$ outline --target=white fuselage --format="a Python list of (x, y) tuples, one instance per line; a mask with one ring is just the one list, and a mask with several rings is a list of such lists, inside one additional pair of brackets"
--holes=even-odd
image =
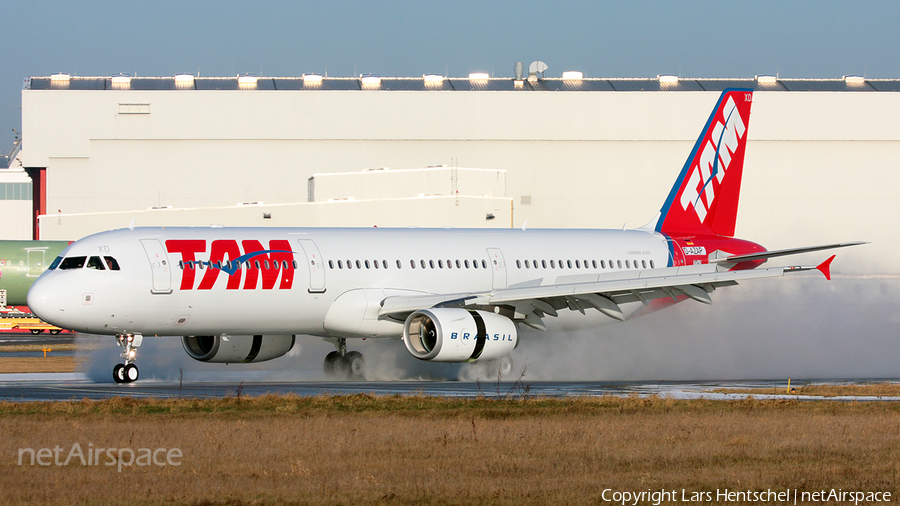
[[(29, 292), (29, 305), (42, 319), (64, 328), (97, 334), (190, 335), (297, 334), (344, 337), (400, 337), (402, 322), (377, 319), (379, 305), (387, 297), (433, 294), (486, 293), (498, 289), (596, 281), (607, 275), (622, 276), (622, 271), (661, 268), (672, 264), (665, 236), (644, 230), (548, 230), (259, 228), (185, 228), (133, 228), (100, 233), (75, 242), (60, 255), (66, 258), (86, 257), (82, 268), (66, 262), (44, 273)], [(119, 270), (91, 268), (91, 257), (115, 259)], [(243, 254), (241, 265), (224, 264)]]

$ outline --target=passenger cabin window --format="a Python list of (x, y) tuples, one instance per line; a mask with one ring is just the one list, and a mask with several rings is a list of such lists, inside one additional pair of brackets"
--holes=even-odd
[(86, 256), (79, 256), (75, 257), (68, 257), (64, 259), (61, 263), (59, 267), (62, 270), (81, 269), (84, 265), (87, 258)]
[(396, 264), (398, 269), (402, 268), (401, 267), (401, 262), (398, 258), (398, 260), (396, 260)]
[(486, 269), (487, 269), (487, 264), (485, 260), (482, 260), (481, 263), (483, 268)]
[(96, 256), (93, 256), (88, 259), (87, 264), (88, 269), (102, 270), (106, 270), (100, 257)]

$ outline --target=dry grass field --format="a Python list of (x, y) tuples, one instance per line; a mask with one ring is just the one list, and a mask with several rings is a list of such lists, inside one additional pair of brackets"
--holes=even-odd
[(758, 396), (781, 395), (814, 396), (830, 397), (847, 396), (900, 397), (900, 384), (885, 382), (880, 383), (835, 385), (828, 384), (793, 385), (790, 391), (786, 387), (741, 389), (731, 388), (723, 388), (711, 390), (716, 393), (728, 393), (745, 394)]
[[(860, 403), (745, 400), (728, 401), (616, 398), (468, 400), (422, 397), (380, 397), (361, 395), (337, 397), (264, 396), (254, 398), (139, 400), (129, 398), (51, 403), (0, 403), (0, 455), (0, 504), (187, 504), (216, 505), (275, 504), (600, 504), (603, 490), (636, 491), (670, 489), (693, 491), (739, 490), (834, 489), (900, 492), (900, 405), (893, 403)], [(104, 453), (98, 465), (40, 465), (17, 461), (20, 449), (60, 448), (63, 461), (76, 442), (87, 456), (88, 448), (174, 449), (181, 451), (180, 465), (122, 466)]]
[[(68, 373), (77, 371), (78, 365), (77, 359), (72, 356), (55, 356), (53, 352), (74, 351), (77, 345), (73, 343), (61, 343), (47, 346), (35, 344), (8, 344), (0, 345), (0, 352), (9, 353), (9, 355), (0, 357), (0, 374), (13, 373)], [(19, 357), (14, 354), (21, 352), (41, 352), (45, 348), (50, 349), (46, 357)]]

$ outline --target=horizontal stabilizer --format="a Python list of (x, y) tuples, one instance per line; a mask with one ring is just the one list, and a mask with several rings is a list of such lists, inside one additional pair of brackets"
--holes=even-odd
[(833, 255), (817, 266), (816, 269), (823, 273), (827, 280), (831, 280), (830, 265), (834, 259), (836, 255)]
[(842, 243), (780, 250), (770, 251), (741, 255), (735, 255), (721, 258), (711, 259), (709, 263), (734, 263), (772, 258), (791, 255), (845, 247), (866, 244), (869, 242), (857, 241), (856, 242)]

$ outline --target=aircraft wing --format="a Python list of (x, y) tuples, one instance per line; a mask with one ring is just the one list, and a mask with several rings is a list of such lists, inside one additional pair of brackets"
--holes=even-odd
[(715, 264), (696, 265), (637, 271), (625, 271), (597, 276), (597, 281), (500, 289), (481, 293), (388, 297), (382, 301), (379, 318), (401, 320), (416, 310), (437, 307), (505, 306), (515, 308), (515, 320), (543, 331), (543, 325), (539, 319), (546, 315), (558, 316), (558, 311), (566, 308), (584, 313), (586, 309), (595, 309), (608, 316), (623, 321), (625, 317), (618, 304), (640, 301), (645, 304), (654, 299), (669, 297), (675, 300), (682, 295), (706, 304), (712, 303), (709, 293), (720, 287), (737, 285), (740, 280), (782, 276), (786, 274), (817, 269), (830, 279), (830, 264), (834, 256), (816, 266), (791, 266), (731, 271), (721, 269)]

